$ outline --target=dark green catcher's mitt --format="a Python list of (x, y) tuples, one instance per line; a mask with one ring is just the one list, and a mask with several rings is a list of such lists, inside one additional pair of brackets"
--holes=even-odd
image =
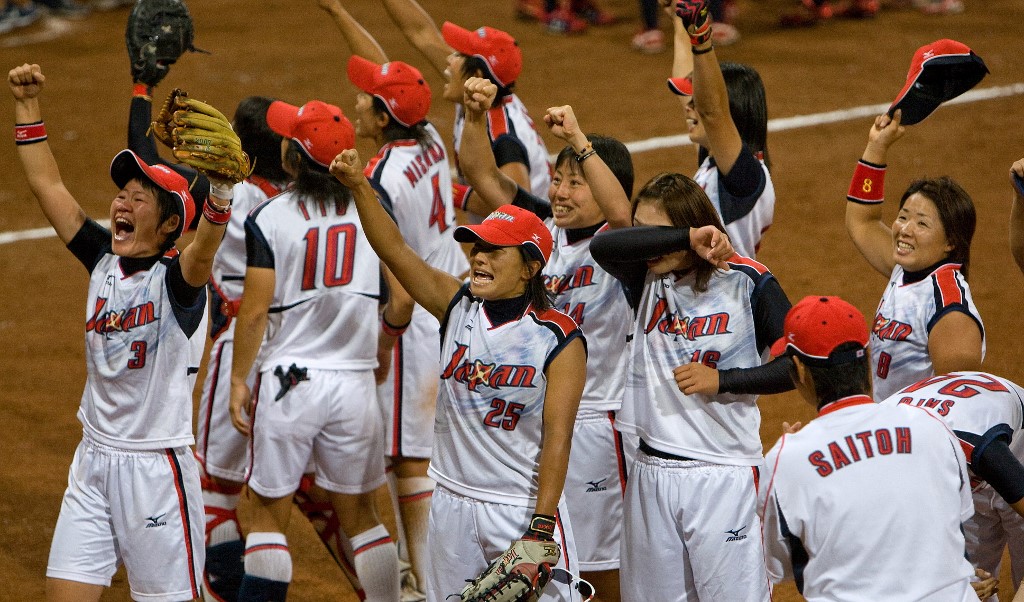
[(193, 45), (194, 27), (192, 19), (186, 6), (182, 0), (137, 0), (128, 18), (126, 30), (126, 44), (130, 62), (133, 81), (155, 87), (167, 74), (169, 65), (174, 64), (185, 51), (198, 51)]

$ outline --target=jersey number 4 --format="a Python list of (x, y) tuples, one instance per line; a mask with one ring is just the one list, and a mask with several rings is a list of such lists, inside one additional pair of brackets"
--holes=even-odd
[[(340, 224), (327, 228), (324, 254), (323, 269), (321, 277), (323, 286), (327, 288), (341, 286), (351, 282), (353, 275), (354, 254), (356, 239), (356, 228), (354, 224)], [(321, 229), (317, 227), (308, 229), (304, 237), (306, 243), (305, 260), (302, 281), (302, 290), (311, 290), (317, 288), (318, 270), (320, 266), (319, 245)]]
[(434, 174), (431, 179), (433, 193), (433, 197), (430, 216), (429, 227), (438, 226), (439, 233), (443, 233), (448, 229), (447, 212), (443, 197), (440, 189), (439, 178), (439, 174)]

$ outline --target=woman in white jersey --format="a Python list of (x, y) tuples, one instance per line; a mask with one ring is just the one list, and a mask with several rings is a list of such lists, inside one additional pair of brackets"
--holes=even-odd
[(871, 348), (874, 379), (874, 398), (879, 401), (913, 383), (933, 375), (980, 368), (985, 348), (984, 328), (967, 281), (970, 258), (970, 247), (976, 224), (975, 208), (969, 194), (948, 176), (913, 181), (901, 197), (898, 214), (890, 225), (883, 220), (884, 182), (888, 149), (905, 134), (898, 109), (893, 117), (882, 115), (876, 118), (870, 130), (867, 145), (853, 175), (846, 203), (846, 227), (855, 245), (872, 267), (890, 279), (871, 325)]
[(565, 492), (573, 522), (583, 578), (594, 586), (601, 602), (619, 601), (618, 573), (623, 494), (625, 487), (629, 453), (613, 423), (621, 402), (626, 357), (624, 346), (630, 323), (630, 310), (620, 283), (596, 264), (588, 250), (595, 233), (630, 225), (629, 200), (633, 186), (633, 165), (628, 151), (622, 143), (609, 137), (582, 134), (571, 107), (552, 108), (544, 118), (555, 135), (569, 144), (558, 155), (548, 200), (533, 196), (500, 171), (491, 153), (486, 130), (486, 113), (498, 90), (491, 82), (477, 77), (466, 81), (465, 122), (462, 140), (464, 172), (475, 193), (468, 209), (482, 216), (506, 203), (526, 208), (543, 219), (554, 240), (552, 258), (541, 271), (557, 308), (573, 317), (588, 339), (587, 380), (576, 421)]
[(204, 288), (230, 213), (231, 182), (215, 182), (192, 243), (178, 253), (173, 244), (196, 212), (186, 179), (162, 165), (149, 165), (128, 149), (115, 155), (109, 173), (120, 191), (109, 207), (110, 231), (91, 220), (65, 187), (48, 143), (38, 98), (45, 79), (38, 65), (25, 64), (9, 71), (8, 82), (14, 98), (18, 155), (32, 191), (57, 235), (90, 272), (85, 329), (85, 350), (88, 376), (78, 413), (84, 434), (73, 459), (47, 565), (47, 600), (98, 601), (121, 563), (125, 564), (132, 596), (137, 599), (184, 600), (198, 599), (200, 574), (204, 563), (202, 502), (198, 466), (192, 454), (192, 392), (203, 349), (206, 298)]
[[(246, 279), (235, 328), (235, 346), (231, 374), (231, 420), (240, 431), (251, 436), (251, 462), (247, 482), (253, 505), (245, 547), (244, 574), (239, 591), (239, 600), (284, 600), (293, 571), (286, 536), (293, 497), (309, 464), (315, 465), (315, 483), (327, 492), (343, 533), (350, 535), (355, 572), (368, 602), (392, 602), (400, 596), (397, 549), (376, 513), (373, 492), (384, 483), (384, 455), (381, 419), (375, 402), (374, 377), (378, 331), (379, 262), (367, 242), (347, 192), (327, 171), (334, 154), (355, 143), (354, 128), (338, 107), (314, 100), (298, 107), (276, 100), (267, 110), (267, 124), (282, 137), (282, 164), (294, 178), (292, 187), (253, 210), (246, 221)], [(255, 365), (257, 380), (251, 391), (247, 379)]]
[[(458, 592), (516, 539), (526, 537), (556, 541), (561, 550), (560, 569), (576, 572), (575, 550), (562, 494), (575, 417), (585, 379), (586, 350), (581, 331), (568, 316), (552, 309), (539, 272), (551, 253), (552, 237), (537, 217), (525, 210), (505, 205), (477, 226), (456, 229), (457, 240), (475, 243), (471, 255), (471, 276), (467, 284), (429, 265), (407, 245), (397, 227), (375, 197), (355, 150), (349, 150), (336, 157), (331, 171), (352, 190), (370, 244), (407, 291), (442, 323), (441, 372), (430, 475), (438, 484), (432, 500), (428, 540), (431, 552), (426, 589), (428, 600), (438, 602)], [(578, 593), (563, 580), (549, 583), (542, 600), (578, 600)]]
[(639, 450), (627, 483), (620, 568), (623, 600), (769, 600), (769, 591), (756, 508), (757, 473), (762, 461), (756, 395), (791, 389), (786, 358), (761, 365), (766, 349), (780, 336), (789, 301), (776, 280), (764, 265), (737, 255), (717, 265), (689, 251), (692, 227), (723, 228), (712, 204), (698, 184), (682, 174), (660, 174), (643, 187), (632, 202), (634, 227), (598, 234), (589, 248), (600, 266), (622, 281), (635, 317), (629, 341), (625, 390), (616, 427), (639, 436)]
[(699, 145), (700, 166), (693, 178), (706, 192), (725, 226), (731, 242), (741, 256), (754, 258), (764, 233), (773, 223), (775, 192), (769, 170), (770, 162), (767, 145), (767, 106), (764, 85), (757, 71), (748, 65), (726, 62), (719, 64), (711, 39), (703, 40), (689, 36), (682, 18), (671, 18), (675, 28), (673, 76), (668, 82), (670, 90), (679, 96), (684, 108), (687, 128), (691, 141)]

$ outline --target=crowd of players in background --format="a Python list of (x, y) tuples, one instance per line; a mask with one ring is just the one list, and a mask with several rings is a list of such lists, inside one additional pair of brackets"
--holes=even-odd
[[(894, 223), (881, 221), (887, 153), (906, 132), (903, 109), (875, 119), (848, 194), (847, 227), (867, 261), (890, 279), (869, 334), (863, 316), (837, 299), (809, 297), (793, 308), (778, 280), (753, 257), (774, 213), (764, 86), (753, 67), (718, 61), (713, 45), (731, 43), (700, 1), (679, 3), (684, 19), (673, 17), (675, 58), (669, 84), (702, 161), (694, 177), (661, 173), (633, 194), (632, 162), (620, 141), (583, 133), (571, 107), (549, 108), (542, 121), (565, 145), (549, 172), (546, 151), (514, 89), (523, 61), (512, 36), (488, 26), (472, 32), (447, 22), (440, 29), (414, 0), (382, 0), (397, 26), (447, 80), (442, 95), (456, 110), (454, 140), (460, 181), (453, 182), (443, 138), (426, 119), (432, 96), (417, 68), (387, 61), (386, 53), (337, 0), (319, 0), (349, 46), (348, 76), (359, 89), (352, 126), (342, 109), (314, 100), (300, 107), (260, 96), (242, 100), (234, 125), (260, 170), (231, 192), (186, 170), (166, 182), (188, 181), (197, 206), (234, 198), (236, 212), (211, 272), (212, 330), (215, 341), (204, 388), (196, 453), (203, 468), (207, 532), (203, 578), (207, 595), (247, 601), (284, 598), (293, 569), (285, 533), (293, 500), (308, 517), (354, 587), (366, 600), (442, 600), (519, 536), (559, 541), (565, 577), (548, 587), (541, 600), (579, 600), (578, 574), (595, 586), (600, 600), (655, 600), (667, 592), (691, 599), (768, 600), (771, 583), (792, 577), (807, 597), (939, 592), (957, 600), (991, 596), (1004, 545), (1010, 544), (1015, 585), (1024, 575), (1022, 389), (982, 371), (984, 328), (967, 282), (975, 215), (971, 197), (950, 178), (918, 179), (903, 193)], [(866, 490), (902, 493), (897, 520), (909, 543), (926, 530), (949, 562), (915, 562), (909, 549), (837, 548), (829, 528), (854, 528), (853, 514), (824, 509), (849, 504)], [(821, 416), (802, 430), (791, 428), (763, 463), (756, 398), (796, 388)], [(162, 161), (147, 134), (153, 88), (135, 81), (129, 139), (140, 178)], [(518, 7), (561, 33), (573, 33), (575, 18), (602, 24), (612, 19), (595, 4), (559, 1)], [(910, 431), (936, 471), (913, 468), (914, 486), (885, 488), (881, 460), (911, 454)], [(68, 542), (79, 542), (63, 511), (47, 575), (58, 583), (82, 577)], [(27, 66), (11, 73), (20, 118), (41, 119), (35, 101), (42, 75)], [(387, 456), (399, 533), (393, 542), (371, 506)], [(343, 266), (315, 261), (321, 233), (357, 254), (373, 249), (382, 262)], [(1010, 245), (1024, 270), (1024, 159), (1010, 168), (1016, 191)], [(77, 222), (58, 222), (59, 234), (92, 270)], [(934, 408), (947, 425), (894, 408), (872, 413), (873, 401)], [(352, 418), (351, 402), (364, 409), (376, 376), (382, 414)], [(420, 399), (431, 381), (438, 387), (436, 429)], [(357, 135), (374, 141), (380, 152), (364, 162), (352, 150)], [(885, 559), (891, 579), (846, 569)], [(845, 467), (878, 456), (869, 473), (847, 483)], [(316, 321), (323, 314), (349, 316), (336, 333)], [(454, 228), (456, 208), (487, 220)], [(242, 494), (255, 510), (246, 525), (235, 514)], [(163, 584), (138, 583), (129, 575), (134, 593), (159, 592)], [(32, 182), (41, 203), (51, 195), (51, 182)], [(26, 169), (46, 159), (34, 150), (22, 151)], [(473, 244), (468, 269), (454, 241)], [(766, 522), (765, 548), (755, 536), (762, 516)], [(786, 440), (809, 452), (784, 456)], [(346, 300), (325, 292), (337, 286), (353, 294)], [(870, 521), (875, 507), (865, 501), (858, 510)], [(105, 566), (87, 583), (103, 586)], [(115, 249), (128, 236), (115, 224)]]

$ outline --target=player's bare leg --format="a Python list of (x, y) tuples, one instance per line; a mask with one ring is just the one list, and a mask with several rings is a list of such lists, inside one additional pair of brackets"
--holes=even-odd
[(611, 570), (581, 572), (581, 578), (592, 585), (596, 594), (592, 601), (596, 602), (619, 602), (620, 598), (620, 592), (619, 569), (613, 569)]
[(357, 577), (363, 588), (367, 602), (392, 602), (399, 599), (399, 575), (397, 547), (381, 521), (375, 505), (375, 492), (352, 495), (328, 492), (333, 507), (343, 532), (355, 534), (350, 538), (353, 551), (353, 563)]
[(354, 591), (361, 600), (366, 598), (355, 572), (352, 546), (348, 535), (342, 531), (341, 526), (330, 500), (328, 492), (315, 485), (313, 474), (307, 474), (303, 478), (300, 488), (295, 495), (295, 503), (310, 522), (319, 537), (347, 578)]
[(238, 602), (257, 602), (285, 599), (292, 576), (292, 562), (285, 535), (288, 527), (292, 503), (292, 495), (279, 498), (265, 498), (246, 488), (245, 494), (249, 509), (247, 517), (248, 530), (244, 560), (245, 572), (238, 594)]
[(46, 581), (46, 598), (48, 602), (85, 602), (98, 601), (104, 591), (105, 587), (101, 585), (90, 584), (50, 577)]
[(420, 590), (425, 583), (425, 569), (429, 556), (426, 538), (430, 505), (435, 482), (426, 475), (430, 459), (422, 458), (391, 457), (392, 473), (395, 477), (393, 502), (397, 501), (395, 508), (401, 539), (407, 551), (413, 574)]

